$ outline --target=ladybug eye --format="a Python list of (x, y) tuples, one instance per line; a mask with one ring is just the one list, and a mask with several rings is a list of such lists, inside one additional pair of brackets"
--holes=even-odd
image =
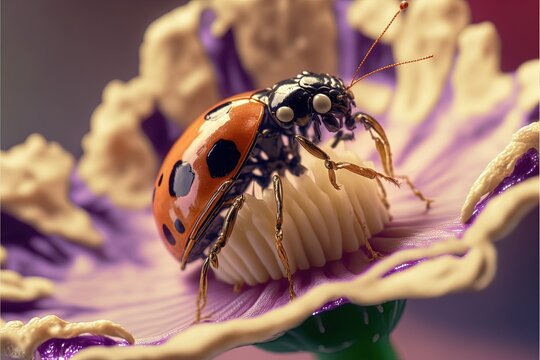
[(283, 107), (278, 108), (276, 112), (276, 116), (279, 121), (284, 122), (289, 122), (293, 120), (294, 116), (294, 112), (290, 107), (286, 106), (281, 106)]
[(315, 111), (321, 114), (324, 114), (331, 110), (332, 104), (332, 103), (330, 99), (327, 95), (323, 94), (318, 94), (314, 96), (312, 104)]

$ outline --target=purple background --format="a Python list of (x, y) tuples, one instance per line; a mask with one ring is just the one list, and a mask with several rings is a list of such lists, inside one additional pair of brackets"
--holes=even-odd
[[(47, 1), (3, 0), (1, 6), (2, 40), (1, 146), (3, 150), (21, 142), (32, 132), (43, 133), (48, 139), (57, 141), (74, 154), (80, 155), (80, 138), (88, 130), (90, 114), (100, 101), (102, 88), (112, 79), (128, 80), (138, 73), (138, 47), (142, 40), (144, 30), (154, 19), (184, 2), (171, 0), (147, 1), (141, 0), (89, 1), (51, 0)], [(526, 218), (519, 230), (498, 244), (500, 269), (495, 282), (484, 292), (457, 294), (438, 299), (410, 301), (402, 321), (395, 332), (394, 339), (404, 359), (455, 359), (459, 358), (522, 359), (538, 359), (538, 210)], [(511, 70), (525, 60), (538, 57), (538, 2), (533, 0), (519, 1), (520, 6), (486, 0), (471, 0), (473, 22), (492, 20), (498, 28), (503, 42), (503, 69)], [(271, 359), (277, 356), (250, 347), (231, 351), (218, 358), (222, 360), (247, 358)], [(307, 355), (290, 355), (282, 358), (307, 359)]]

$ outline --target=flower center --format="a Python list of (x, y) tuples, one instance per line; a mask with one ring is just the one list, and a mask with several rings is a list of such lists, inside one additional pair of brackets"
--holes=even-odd
[[(368, 242), (372, 235), (381, 231), (390, 218), (389, 212), (383, 205), (376, 182), (348, 171), (337, 171), (337, 181), (341, 186), (341, 190), (336, 190), (329, 181), (324, 162), (304, 152), (302, 158), (307, 171), (299, 177), (288, 175), (282, 178), (284, 211), (283, 230), (284, 234), (283, 242), (292, 272), (323, 266), (328, 262), (341, 259), (343, 254), (357, 251), (363, 247), (369, 248)], [(253, 195), (247, 194), (244, 205), (240, 212), (232, 235), (219, 257), (219, 268), (214, 270), (219, 280), (234, 285), (254, 285), (285, 278), (286, 274), (275, 248), (274, 239), (276, 216), (276, 206), (272, 189), (259, 189), (254, 190)], [(362, 163), (357, 155), (340, 147), (332, 149), (327, 146), (323, 149), (336, 161), (346, 161), (371, 168), (370, 163)]]

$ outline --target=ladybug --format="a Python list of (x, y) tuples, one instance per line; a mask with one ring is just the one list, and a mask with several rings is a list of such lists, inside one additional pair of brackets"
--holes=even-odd
[[(244, 193), (253, 182), (264, 188), (273, 187), (276, 203), (275, 243), (278, 254), (287, 274), (290, 298), (295, 298), (294, 284), (283, 244), (282, 215), (283, 194), (280, 177), (287, 172), (297, 176), (305, 172), (299, 148), (304, 148), (310, 154), (324, 161), (332, 185), (339, 190), (335, 172), (342, 169), (379, 181), (383, 179), (398, 185), (392, 166), (390, 147), (382, 126), (371, 116), (359, 112), (353, 113), (354, 95), (350, 89), (360, 78), (346, 86), (342, 79), (331, 75), (303, 71), (295, 77), (278, 82), (270, 88), (236, 95), (220, 102), (198, 117), (174, 144), (165, 158), (155, 183), (153, 203), (153, 211), (158, 229), (169, 252), (179, 261), (183, 270), (189, 262), (203, 258), (197, 306), (197, 322), (206, 301), (208, 266), (219, 267), (218, 255), (232, 233), (237, 216), (244, 202)], [(334, 162), (317, 144), (321, 141), (322, 129), (335, 134), (334, 146), (340, 141), (353, 140), (355, 128), (360, 124), (371, 132), (382, 161), (385, 175), (372, 169), (345, 162)], [(429, 205), (429, 201), (410, 183), (412, 190)], [(210, 247), (208, 255), (203, 254)]]

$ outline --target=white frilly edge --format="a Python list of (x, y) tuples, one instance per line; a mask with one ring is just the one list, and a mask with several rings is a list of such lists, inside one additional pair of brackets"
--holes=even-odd
[(71, 323), (63, 320), (53, 315), (48, 315), (41, 318), (36, 317), (31, 319), (27, 324), (20, 321), (11, 321), (3, 325), (0, 329), (0, 335), (2, 351), (2, 355), (11, 358), (31, 360), (38, 347), (47, 340), (54, 338), (66, 339), (86, 334), (100, 335), (125, 339), (128, 343), (133, 344), (135, 340), (129, 332), (121, 326), (110, 321), (106, 320), (100, 320), (89, 322), (85, 322)]
[(477, 179), (474, 183), (469, 192), (462, 208), (461, 219), (465, 223), (472, 215), (475, 206), (482, 197), (490, 193), (503, 179), (511, 174), (518, 159), (531, 148), (539, 149), (539, 144), (540, 122), (533, 122), (517, 131), (512, 137), (511, 141), (500, 154), (495, 157)]

